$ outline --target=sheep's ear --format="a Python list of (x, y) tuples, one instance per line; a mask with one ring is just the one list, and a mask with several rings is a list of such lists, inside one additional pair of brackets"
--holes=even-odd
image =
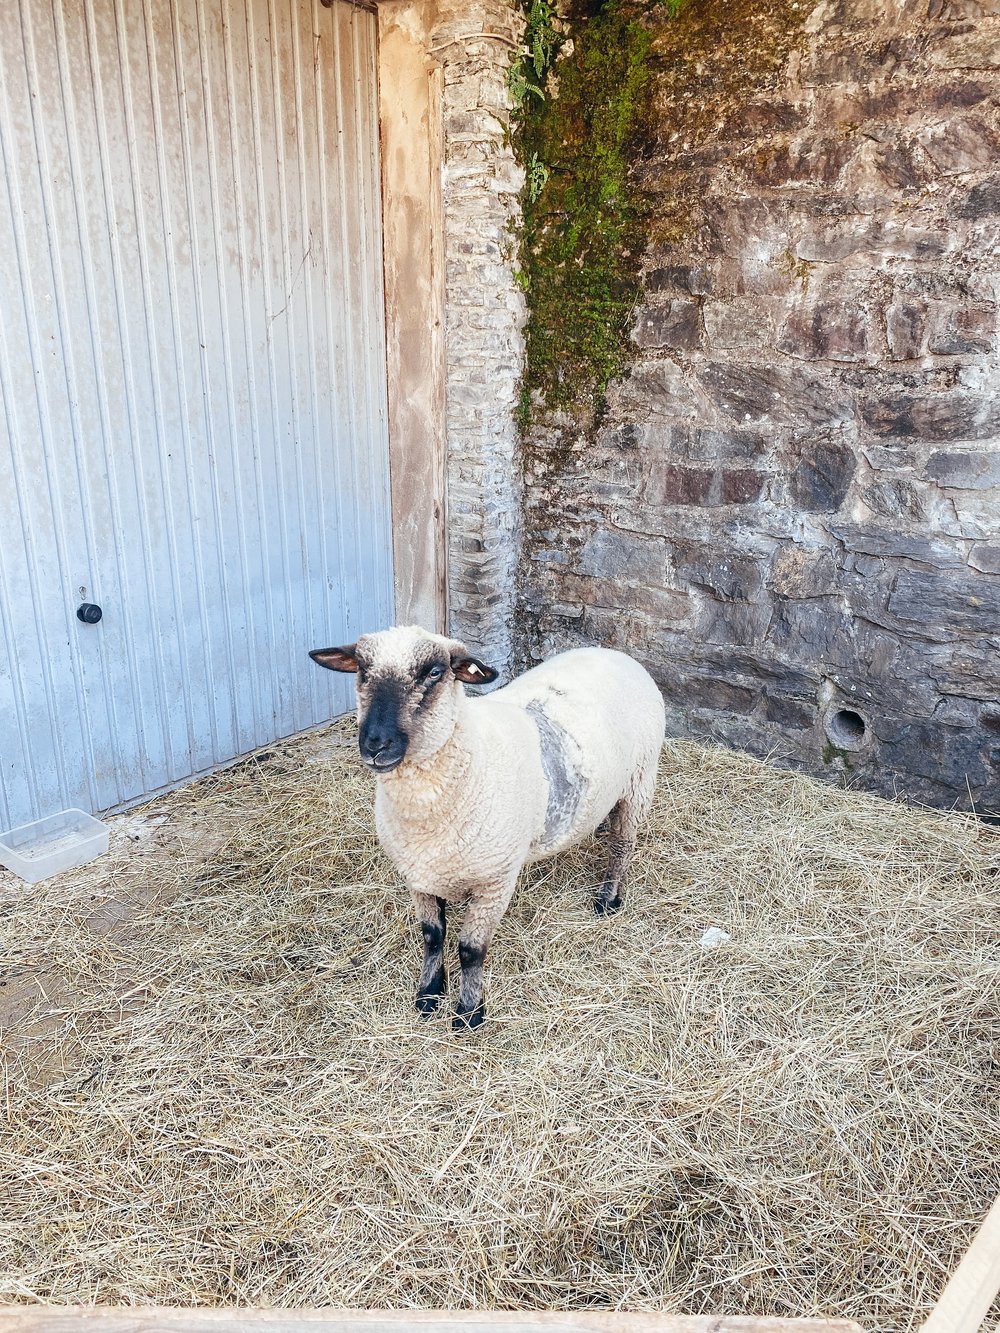
[(476, 685), (490, 683), (497, 679), (498, 672), (470, 656), (452, 655), (451, 660), (452, 671), (456, 679), (465, 683)]
[(347, 673), (357, 673), (359, 669), (359, 663), (356, 655), (356, 644), (346, 646), (315, 650), (309, 651), (309, 656), (319, 665), (330, 670)]

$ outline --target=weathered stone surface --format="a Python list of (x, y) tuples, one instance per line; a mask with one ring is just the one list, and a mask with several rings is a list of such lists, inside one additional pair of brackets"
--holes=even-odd
[(708, 266), (694, 266), (666, 265), (652, 270), (646, 275), (645, 284), (646, 290), (651, 293), (665, 292), (678, 294), (707, 295), (713, 290), (713, 272)]
[(1000, 176), (994, 175), (972, 186), (956, 208), (956, 216), (961, 219), (979, 220), (1000, 215)]
[(839, 509), (847, 495), (857, 466), (854, 451), (847, 442), (833, 433), (822, 433), (798, 441), (793, 447), (792, 454), (795, 464), (789, 480), (789, 493), (794, 502), (808, 512), (831, 513)]
[(928, 537), (919, 532), (913, 532), (901, 527), (866, 525), (837, 522), (830, 526), (831, 535), (846, 551), (897, 561), (917, 562), (932, 568), (959, 568), (963, 560), (953, 544), (939, 536)]
[(925, 476), (941, 485), (961, 489), (981, 490), (1000, 486), (1000, 449), (993, 451), (982, 451), (974, 452), (963, 450), (939, 451), (932, 453), (927, 460)]
[(646, 307), (639, 312), (633, 335), (635, 341), (640, 348), (659, 348), (692, 349), (698, 346), (701, 338), (701, 323), (699, 307), (695, 301), (674, 300), (665, 306)]
[(850, 414), (850, 406), (834, 394), (833, 387), (814, 374), (782, 367), (710, 362), (700, 368), (699, 378), (706, 394), (722, 413), (737, 421), (756, 421), (768, 419), (789, 424), (831, 425), (846, 421)]
[(716, 473), (713, 469), (699, 468), (673, 463), (668, 463), (660, 466), (651, 478), (647, 494), (651, 503), (659, 505), (704, 505), (717, 502), (712, 499), (716, 486)]
[(976, 570), (993, 575), (1000, 575), (1000, 542), (996, 543), (977, 543), (971, 548), (968, 559), (969, 566)]
[[(831, 778), (946, 805), (1000, 803), (1000, 360), (996, 324), (1000, 187), (997, 105), (1000, 93), (993, 0), (832, 0), (808, 7), (803, 48), (742, 117), (702, 102), (701, 139), (682, 152), (667, 130), (642, 164), (642, 176), (668, 201), (682, 170), (691, 186), (689, 217), (645, 256), (646, 294), (636, 319), (637, 362), (622, 384), (609, 386), (606, 420), (596, 433), (556, 422), (534, 453), (527, 494), (522, 631), (526, 658), (595, 638), (638, 654), (664, 688), (670, 729), (771, 754)], [(867, 719), (867, 739), (847, 764), (829, 745), (823, 720), (834, 707), (854, 707)], [(709, 98), (704, 82), (692, 78), (692, 97)]]
[(748, 601), (755, 597), (762, 585), (762, 570), (760, 561), (748, 555), (722, 552), (707, 544), (694, 542), (682, 542), (672, 547), (672, 561), (675, 581), (701, 589), (720, 601)]
[(606, 530), (593, 533), (584, 544), (579, 556), (577, 567), (584, 574), (644, 582), (648, 584), (661, 584), (665, 581), (666, 567), (665, 549), (662, 540), (626, 532)]
[(768, 721), (778, 724), (783, 728), (801, 731), (813, 727), (818, 720), (819, 710), (815, 704), (804, 703), (796, 699), (778, 694), (766, 693), (764, 714)]
[(910, 437), (931, 441), (991, 439), (1000, 435), (1000, 395), (978, 395), (966, 392), (943, 392), (924, 396), (905, 394), (870, 400), (863, 405), (863, 419), (876, 435)]
[(866, 311), (853, 300), (842, 297), (835, 301), (803, 300), (787, 319), (777, 343), (779, 350), (791, 356), (805, 360), (856, 361), (865, 359), (870, 345), (870, 320)]
[(714, 349), (759, 349), (773, 345), (775, 317), (770, 305), (760, 299), (742, 298), (733, 300), (709, 302), (704, 310), (704, 323), (706, 336), (709, 346)]
[(988, 126), (978, 118), (971, 117), (964, 120), (954, 120), (930, 127), (921, 135), (920, 142), (925, 152), (940, 172), (946, 175), (987, 170), (996, 164), (998, 153), (998, 141)]
[(996, 634), (1000, 625), (1000, 581), (989, 575), (945, 576), (939, 572), (921, 573), (903, 569), (899, 573), (887, 607), (896, 617), (919, 624), (932, 624), (959, 630), (966, 629), (985, 634)]
[(885, 313), (887, 346), (892, 359), (903, 361), (919, 358), (923, 351), (930, 309), (925, 302), (910, 300), (899, 300), (887, 307)]
[(924, 512), (919, 496), (913, 483), (900, 477), (877, 481), (863, 488), (861, 492), (862, 499), (873, 514), (882, 519), (891, 520), (922, 519)]
[(928, 341), (928, 350), (934, 355), (965, 356), (990, 352), (994, 348), (996, 328), (996, 312), (994, 307), (976, 307), (952, 308), (944, 307), (937, 312), (936, 326)]
[(769, 582), (775, 594), (788, 598), (807, 598), (831, 594), (837, 589), (837, 568), (832, 554), (823, 547), (805, 547), (798, 544), (789, 543), (776, 550), (772, 563)]

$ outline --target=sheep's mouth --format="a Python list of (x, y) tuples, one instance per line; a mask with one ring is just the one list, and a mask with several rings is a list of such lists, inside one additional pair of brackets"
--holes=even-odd
[(382, 774), (390, 772), (399, 767), (405, 756), (405, 750), (401, 753), (382, 754), (371, 756), (362, 755), (362, 761), (365, 766), (374, 772)]

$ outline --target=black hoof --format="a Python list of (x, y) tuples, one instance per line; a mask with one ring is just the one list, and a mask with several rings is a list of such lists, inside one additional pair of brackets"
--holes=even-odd
[(427, 988), (418, 992), (415, 1003), (417, 1011), (422, 1017), (428, 1017), (435, 1012), (446, 989), (446, 977), (443, 969), (431, 982)]
[(457, 1010), (453, 1020), (453, 1030), (458, 1031), (463, 1031), (480, 1027), (486, 1018), (485, 1004), (481, 1001), (474, 1009), (467, 1011)]
[(600, 896), (595, 899), (594, 904), (594, 912), (599, 916), (610, 915), (616, 913), (622, 905), (622, 897), (619, 895), (613, 898), (609, 898)]

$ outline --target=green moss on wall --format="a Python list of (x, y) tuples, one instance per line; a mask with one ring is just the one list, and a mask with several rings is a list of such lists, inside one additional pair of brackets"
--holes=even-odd
[(607, 386), (625, 370), (636, 351), (629, 336), (635, 308), (642, 295), (641, 264), (647, 249), (696, 251), (700, 209), (710, 177), (713, 146), (741, 140), (745, 107), (780, 82), (809, 6), (798, 0), (578, 0), (561, 22), (549, 0), (529, 0), (526, 23), (526, 51), (512, 69), (515, 146), (526, 172), (518, 276), (527, 293), (526, 365), (520, 408), (521, 430), (527, 440), (539, 408), (568, 412), (583, 425), (600, 419)]
[(601, 407), (606, 386), (627, 364), (630, 320), (640, 290), (639, 267), (646, 242), (646, 207), (632, 179), (631, 163), (643, 136), (648, 105), (650, 32), (616, 0), (609, 0), (597, 10), (569, 21), (572, 55), (559, 63), (557, 96), (550, 73), (543, 97), (531, 92), (524, 99), (518, 119), (518, 147), (526, 170), (519, 274), (528, 294), (527, 363), (521, 402), (521, 427), (529, 426), (533, 401), (539, 398), (550, 408)]

